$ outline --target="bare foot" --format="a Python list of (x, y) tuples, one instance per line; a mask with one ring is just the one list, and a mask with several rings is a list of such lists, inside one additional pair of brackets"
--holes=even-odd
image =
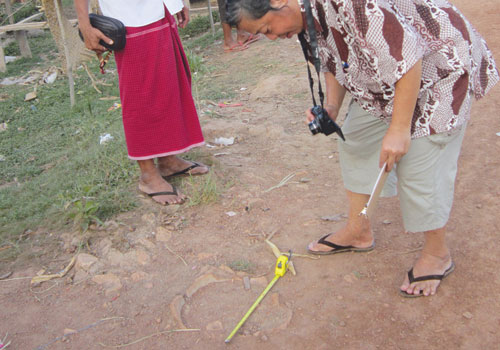
[[(171, 184), (170, 184), (162, 178), (158, 170), (157, 169), (156, 174), (142, 173), (140, 178), (139, 185), (139, 189), (143, 192), (150, 195), (150, 194), (160, 192), (176, 192)], [(152, 196), (153, 200), (163, 205), (172, 204), (181, 204), (186, 200), (186, 196), (177, 190), (177, 195), (174, 194), (170, 195), (162, 195)]]
[[(355, 230), (351, 229), (347, 226), (332, 234), (326, 238), (326, 241), (342, 246), (352, 246), (358, 248), (367, 248), (372, 246), (374, 242), (374, 238), (369, 226)], [(324, 252), (330, 251), (333, 249), (326, 245), (320, 243), (319, 244), (317, 240), (312, 242), (308, 246), (309, 251)]]
[[(166, 156), (158, 159), (158, 165), (159, 173), (163, 176), (167, 177), (178, 172), (180, 172), (193, 166), (195, 163), (190, 161), (185, 160), (176, 156)], [(188, 175), (200, 175), (208, 173), (209, 167), (201, 163), (196, 163), (200, 165), (196, 166), (185, 173)]]
[(228, 44), (225, 43), (223, 46), (224, 51), (227, 52), (234, 52), (246, 50), (248, 47), (247, 45), (236, 42), (233, 41), (232, 43)]
[[(432, 255), (422, 251), (421, 255), (413, 266), (413, 274), (415, 278), (431, 275), (443, 275), (452, 265), (452, 260), (450, 255), (440, 256)], [(425, 296), (434, 295), (441, 281), (436, 279), (432, 279), (424, 281), (420, 281), (410, 284), (408, 276), (407, 274), (403, 283), (400, 288), (402, 292), (411, 295), (420, 295), (421, 293)]]

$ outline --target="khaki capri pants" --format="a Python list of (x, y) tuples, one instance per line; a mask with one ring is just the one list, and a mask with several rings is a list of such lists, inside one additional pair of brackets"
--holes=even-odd
[[(466, 126), (463, 126), (449, 132), (413, 139), (408, 152), (397, 164), (389, 175), (381, 195), (383, 197), (395, 196), (399, 191), (399, 198), (405, 230), (409, 232), (423, 232), (444, 227), (447, 223), (453, 202), (454, 184), (457, 171), (457, 162)], [(379, 172), (379, 159), (382, 142), (389, 125), (365, 111), (356, 102), (351, 101), (346, 119), (342, 128), (346, 141), (339, 140), (339, 156), (343, 180), (346, 189), (354, 193), (365, 194), (371, 193)]]

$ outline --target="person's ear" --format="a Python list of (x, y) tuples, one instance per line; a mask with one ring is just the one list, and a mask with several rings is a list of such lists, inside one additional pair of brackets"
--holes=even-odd
[(273, 9), (280, 9), (284, 7), (284, 6), (288, 4), (288, 0), (270, 0), (270, 4)]

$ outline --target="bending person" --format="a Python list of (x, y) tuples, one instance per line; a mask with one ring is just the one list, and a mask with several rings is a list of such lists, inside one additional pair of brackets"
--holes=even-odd
[[(397, 186), (405, 229), (410, 232), (424, 232), (425, 242), (420, 255), (400, 286), (401, 295), (410, 297), (435, 294), (440, 281), (454, 270), (454, 265), (445, 238), (445, 230), (452, 204), (458, 157), (470, 112), (472, 97), (481, 98), (498, 82), (499, 76), (493, 58), (484, 41), (458, 9), (445, 0), (343, 0), (313, 1), (311, 5), (317, 36), (318, 48), (327, 88), (327, 104), (325, 108), (332, 119), (336, 119), (346, 91), (353, 96), (343, 128), (346, 142), (339, 141), (340, 166), (349, 203), (349, 213), (346, 227), (309, 244), (308, 249), (313, 254), (331, 254), (349, 251), (367, 251), (374, 248), (374, 240), (369, 221), (358, 215), (367, 201), (381, 167), (385, 162), (390, 173), (383, 195), (395, 195)], [(263, 33), (270, 39), (287, 38), (307, 30), (302, 0), (228, 0), (228, 17), (231, 24), (251, 33)], [(308, 110), (306, 119), (310, 121), (314, 118)]]
[(232, 34), (232, 27), (228, 24), (227, 20), (226, 11), (226, 0), (217, 0), (218, 4), (220, 19), (223, 31), (223, 47), (225, 52), (240, 51), (247, 49), (249, 44), (259, 40), (262, 37), (259, 35), (255, 35), (247, 33), (245, 31), (238, 29), (236, 39), (235, 41)]
[[(186, 197), (167, 181), (171, 176), (182, 174), (200, 175), (210, 171), (207, 166), (176, 157), (194, 147), (203, 145), (204, 141), (191, 92), (191, 78), (189, 66), (179, 37), (175, 20), (161, 0), (128, 1), (110, 0), (100, 0), (100, 6), (104, 15), (118, 19), (125, 24), (127, 32), (127, 40), (125, 48), (115, 54), (119, 80), (120, 95), (123, 111), (123, 122), (129, 158), (137, 160), (141, 173), (139, 184), (139, 189), (161, 204), (181, 204)], [(98, 40), (111, 41), (90, 24), (88, 14), (88, 0), (74, 0), (79, 26), (85, 40), (86, 47), (101, 54), (105, 49)], [(177, 12), (176, 16), (180, 27), (185, 27), (189, 20), (189, 12), (180, 0), (173, 0), (166, 2)]]

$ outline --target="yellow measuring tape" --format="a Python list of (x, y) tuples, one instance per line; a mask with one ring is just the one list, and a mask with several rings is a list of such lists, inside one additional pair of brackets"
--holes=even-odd
[[(284, 276), (288, 268), (289, 258), (287, 255), (280, 255), (277, 260), (275, 270), (275, 276), (265, 289), (250, 308), (244, 316), (236, 326), (227, 338), (226, 337), (225, 343), (229, 343), (231, 339), (241, 327), (258, 305), (273, 286), (279, 278)], [(291, 251), (290, 254), (290, 259), (291, 257)]]

